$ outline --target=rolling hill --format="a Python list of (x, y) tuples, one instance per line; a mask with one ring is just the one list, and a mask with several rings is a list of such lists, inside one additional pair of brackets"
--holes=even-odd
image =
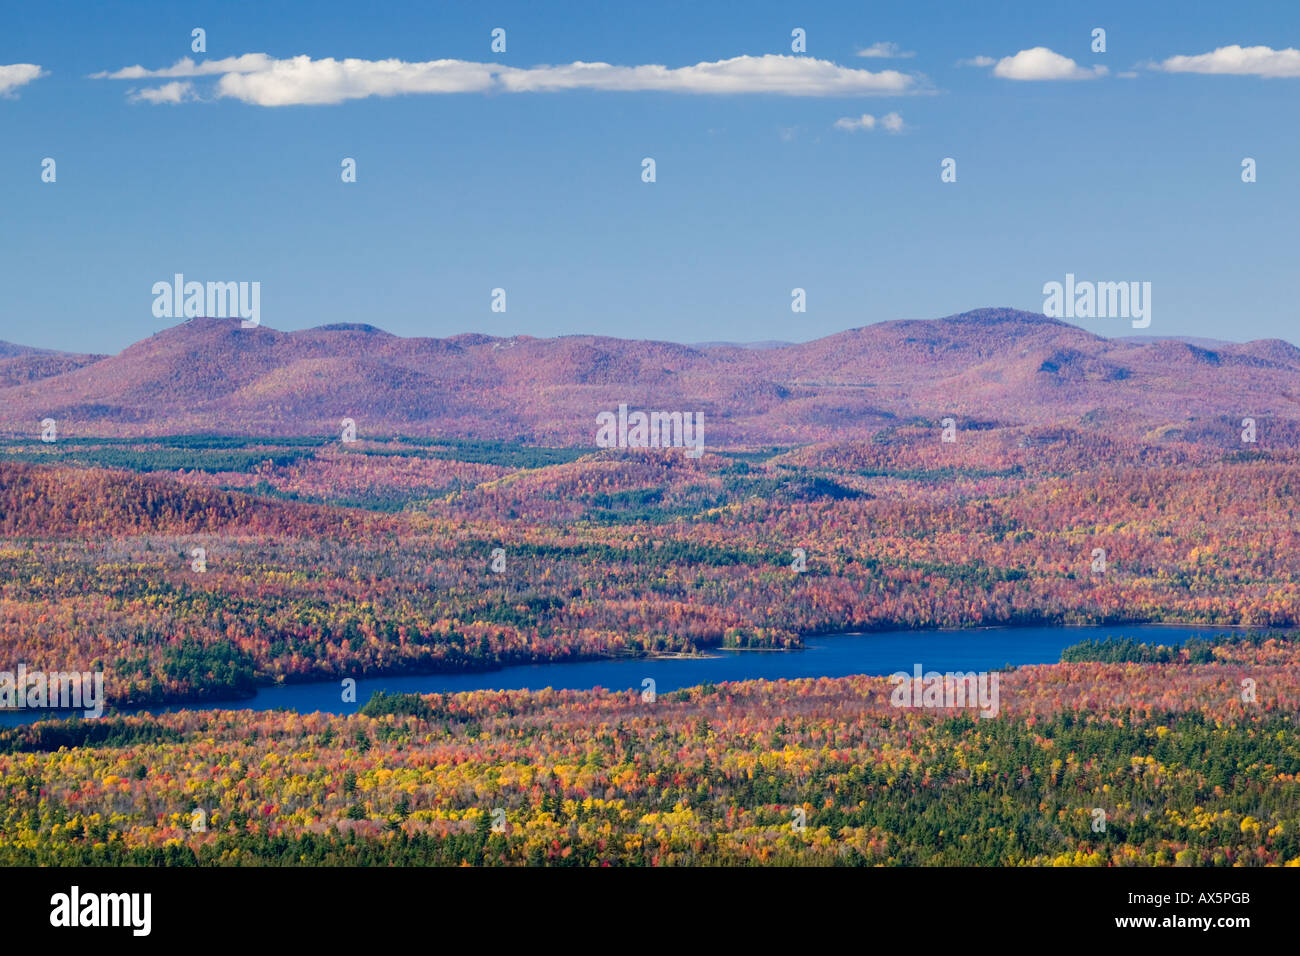
[(345, 323), (294, 332), (241, 328), (235, 319), (194, 319), (162, 331), (112, 356), (85, 356), (0, 345), (0, 433), (30, 438), (44, 417), (57, 419), (60, 435), (143, 435), (185, 432), (285, 435), (333, 433), (345, 417), (355, 419), (360, 435), (401, 433), (591, 446), (597, 413), (625, 403), (633, 408), (704, 412), (707, 444), (796, 443), (862, 439), (892, 425), (952, 416), (964, 424), (1091, 427), (1135, 436), (1172, 429), (1185, 433), (1234, 428), (1241, 418), (1300, 420), (1300, 349), (1279, 340), (1207, 346), (1176, 339), (1105, 338), (1060, 321), (1010, 309), (982, 309), (941, 319), (887, 321), (798, 344), (694, 346), (583, 335), (547, 339), (466, 334), (444, 339), (397, 337), (367, 324)]

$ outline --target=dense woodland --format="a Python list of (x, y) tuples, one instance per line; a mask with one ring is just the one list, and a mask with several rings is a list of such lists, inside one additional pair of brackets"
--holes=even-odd
[[(1279, 451), (1246, 455), (1188, 442), (1138, 443), (1069, 430), (976, 430), (950, 445), (920, 426), (884, 430), (870, 443), (712, 453), (691, 461), (677, 450), (593, 452), (419, 439), (354, 443), (185, 436), (159, 440), (10, 445), (0, 466), (0, 657), (50, 669), (102, 669), (115, 705), (238, 697), (258, 682), (491, 669), (510, 663), (734, 648), (796, 648), (806, 634), (853, 629), (1152, 621), (1289, 627), (1300, 617), (1300, 458)], [(806, 571), (793, 571), (795, 548), (806, 553)], [(505, 572), (489, 567), (497, 548), (504, 550)], [(195, 548), (203, 548), (206, 571), (194, 571)], [(106, 461), (133, 463), (132, 471), (100, 466)]]
[[(1300, 865), (1300, 747), (1295, 724), (1300, 698), (1300, 643), (1259, 636), (1214, 647), (1208, 664), (1179, 653), (1167, 663), (1062, 663), (1003, 672), (1000, 716), (982, 720), (969, 711), (893, 709), (888, 679), (865, 677), (708, 685), (644, 701), (635, 693), (553, 691), (377, 696), (352, 717), (247, 711), (217, 711), (39, 724), (0, 732), (0, 864), (522, 864), (567, 866), (728, 864), (911, 865)], [(1255, 701), (1244, 701), (1240, 684), (1247, 675), (1257, 683)]]
[(271, 681), (496, 668), (508, 663), (735, 648), (798, 647), (804, 635), (850, 629), (1150, 621), (1294, 628), (1300, 617), (1300, 455), (1172, 439), (1151, 441), (1058, 429), (977, 429), (946, 445), (925, 422), (884, 429), (870, 442), (739, 449), (687, 460), (679, 451), (591, 451), (428, 439), (341, 442), (184, 436), (0, 447), (0, 658), (36, 669), (104, 670), (111, 715), (99, 720), (51, 721), (0, 731), (0, 863), (281, 864), (329, 863), (623, 865), (750, 864), (1300, 865), (1299, 648), (1283, 637), (1258, 633), (1170, 647), (1119, 640), (1077, 644), (1056, 665), (1003, 672), (1000, 715), (893, 709), (884, 678), (710, 684), (645, 703), (635, 694), (554, 691), (375, 697), (350, 716), (188, 710), (156, 717), (113, 715), (130, 704), (236, 699)]

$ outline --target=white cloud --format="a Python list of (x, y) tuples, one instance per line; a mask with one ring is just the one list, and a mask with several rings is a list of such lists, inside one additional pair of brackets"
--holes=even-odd
[(915, 56), (914, 52), (902, 50), (896, 42), (881, 41), (873, 44), (869, 47), (857, 51), (856, 55), (860, 57), (875, 58), (910, 58)]
[(336, 60), (329, 58), (314, 61), (305, 55), (286, 60), (273, 60), (269, 69), (251, 73), (227, 72), (217, 82), (217, 95), (263, 106), (336, 104), (348, 100), (416, 93), (433, 94), (484, 92), (494, 88), (493, 65), (450, 60), (409, 63), (397, 60), (368, 61), (355, 59)]
[(32, 82), (41, 77), (49, 74), (38, 65), (22, 63), (19, 64), (0, 65), (0, 96), (9, 97), (13, 95), (13, 91)]
[(128, 91), (128, 100), (132, 102), (148, 102), (154, 104), (178, 104), (196, 98), (193, 89), (193, 83), (186, 81), (174, 81), (155, 88)]
[(835, 128), (851, 132), (861, 130), (873, 130), (876, 124), (876, 120), (874, 116), (868, 114), (864, 114), (859, 118), (847, 117), (838, 119), (834, 124)]
[(503, 88), (514, 93), (582, 89), (720, 94), (745, 93), (769, 93), (812, 96), (906, 93), (916, 82), (913, 77), (890, 70), (876, 72), (842, 67), (825, 60), (771, 54), (757, 57), (745, 56), (676, 68), (655, 65), (622, 67), (601, 63), (576, 63), (565, 66), (502, 70), (500, 76)]
[(1108, 71), (1105, 66), (1097, 66), (1090, 69), (1078, 65), (1071, 59), (1044, 47), (1036, 47), (1031, 49), (1023, 50), (1013, 56), (1001, 58), (994, 68), (993, 75), (1001, 78), (1025, 81), (1044, 80), (1075, 80), (1090, 79), (1106, 75)]
[(990, 67), (994, 66), (997, 61), (992, 57), (979, 55), (971, 58), (958, 60), (956, 66)]
[(520, 68), (458, 60), (407, 62), (399, 60), (313, 59), (305, 55), (280, 60), (259, 53), (196, 64), (187, 58), (164, 70), (150, 71), (138, 66), (94, 75), (101, 78), (132, 78), (219, 75), (215, 94), (262, 106), (329, 104), (370, 97), (418, 93), (551, 92), (570, 90), (644, 91), (707, 94), (765, 93), (796, 96), (894, 95), (917, 92), (923, 78), (891, 70), (873, 71), (843, 67), (827, 60), (780, 55), (744, 56), (674, 68), (657, 65), (624, 66), (579, 62), (563, 65)]
[(1278, 50), (1265, 46), (1243, 47), (1238, 44), (1218, 48), (1211, 52), (1192, 56), (1175, 56), (1153, 65), (1153, 69), (1174, 73), (1191, 73), (1225, 75), (1248, 75), (1271, 78), (1292, 77), (1300, 76), (1300, 50), (1293, 48)]
[(268, 54), (255, 53), (197, 63), (189, 57), (182, 58), (170, 67), (151, 71), (139, 65), (128, 67), (112, 72), (104, 71), (90, 75), (95, 79), (135, 79), (208, 76), (233, 72), (238, 73), (257, 72), (268, 69), (275, 61)]
[(854, 132), (862, 130), (870, 131), (875, 129), (877, 125), (891, 133), (901, 132), (904, 127), (904, 122), (900, 114), (895, 111), (878, 118), (868, 114), (864, 114), (857, 118), (849, 117), (838, 119), (834, 124), (835, 128), (850, 132)]

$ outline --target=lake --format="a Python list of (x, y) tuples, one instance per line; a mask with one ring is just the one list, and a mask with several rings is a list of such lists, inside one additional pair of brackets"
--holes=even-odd
[[(986, 628), (942, 631), (886, 631), (863, 634), (840, 634), (808, 638), (800, 651), (711, 651), (708, 658), (670, 659), (627, 659), (521, 665), (476, 674), (389, 676), (357, 681), (357, 704), (341, 702), (341, 680), (262, 687), (254, 697), (239, 701), (147, 708), (146, 712), (159, 713), (184, 709), (288, 709), (304, 713), (319, 711), (342, 714), (355, 712), (376, 691), (412, 693), (456, 692), (483, 689), (589, 689), (597, 686), (612, 690), (641, 689), (644, 678), (653, 678), (658, 695), (707, 682), (814, 677), (838, 677), (859, 674), (884, 675), (911, 670), (918, 662), (927, 671), (991, 671), (1006, 665), (1056, 663), (1063, 648), (1089, 638), (1128, 637), (1149, 643), (1180, 644), (1191, 636), (1241, 632), (1235, 628), (1122, 625), (1115, 626)], [(0, 725), (15, 726), (51, 715), (48, 711), (11, 710), (0, 712)]]

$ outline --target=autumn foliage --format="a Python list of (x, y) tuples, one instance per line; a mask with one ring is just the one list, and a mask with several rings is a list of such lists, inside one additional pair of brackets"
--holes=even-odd
[[(33, 725), (0, 733), (0, 863), (315, 864), (329, 863), (623, 865), (701, 864), (1300, 865), (1300, 749), (1293, 726), (1300, 699), (1300, 644), (1268, 638), (1215, 647), (1210, 663), (1075, 663), (1023, 668), (1001, 674), (1000, 715), (983, 720), (970, 711), (895, 709), (887, 678), (862, 677), (707, 685), (645, 701), (634, 693), (547, 690), (379, 697), (354, 716), (243, 711), (210, 711)], [(1243, 701), (1242, 680), (1248, 675), (1258, 686), (1254, 701)]]

